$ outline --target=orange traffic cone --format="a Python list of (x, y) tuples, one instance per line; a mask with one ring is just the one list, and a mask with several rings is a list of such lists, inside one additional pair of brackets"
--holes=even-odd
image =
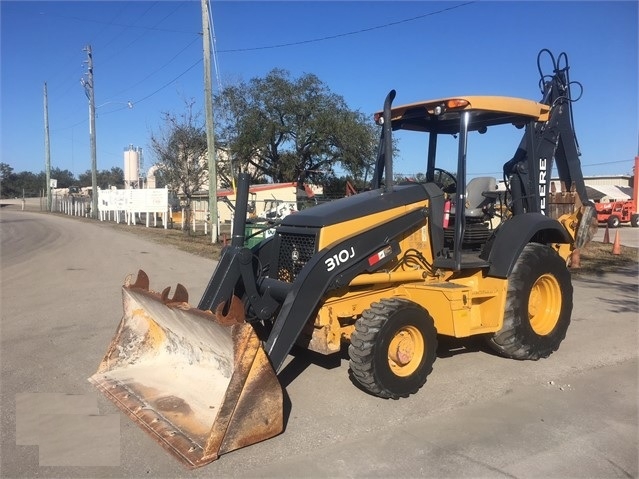
[(570, 267), (574, 269), (577, 269), (581, 267), (580, 262), (580, 251), (579, 249), (575, 249), (571, 254), (570, 259)]
[(604, 234), (603, 239), (603, 244), (610, 244), (609, 231), (608, 225), (606, 225)]
[(612, 252), (613, 255), (620, 255), (621, 253), (621, 248), (619, 235), (619, 231), (616, 231)]

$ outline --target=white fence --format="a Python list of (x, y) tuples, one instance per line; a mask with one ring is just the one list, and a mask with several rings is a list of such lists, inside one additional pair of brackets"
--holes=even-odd
[(146, 226), (150, 226), (150, 218), (153, 217), (154, 226), (157, 226), (157, 219), (159, 214), (165, 229), (168, 227), (169, 212), (168, 197), (168, 188), (161, 189), (148, 189), (98, 190), (98, 205), (99, 217), (101, 221), (108, 220), (113, 220), (118, 223), (122, 221), (128, 224), (136, 224), (138, 219), (144, 214), (146, 218)]
[[(100, 221), (108, 221), (123, 222), (130, 225), (144, 223), (149, 227), (152, 219), (153, 226), (157, 226), (158, 218), (161, 218), (163, 228), (173, 227), (173, 221), (183, 229), (188, 228), (194, 232), (203, 230), (206, 235), (210, 227), (208, 198), (197, 198), (192, 201), (189, 225), (185, 224), (186, 216), (183, 208), (172, 210), (169, 205), (169, 192), (167, 188), (157, 189), (98, 189), (98, 217)], [(252, 200), (249, 204), (248, 217), (255, 221), (278, 221), (297, 210), (297, 203), (293, 201), (284, 201), (273, 198), (265, 200)], [(52, 210), (70, 215), (87, 217), (91, 216), (92, 198), (88, 196), (75, 196), (67, 195), (61, 196), (57, 194), (53, 196)], [(230, 228), (232, 222), (234, 203), (218, 200), (218, 217), (217, 232)], [(219, 209), (223, 205), (230, 209), (230, 220), (222, 221)], [(41, 197), (41, 209), (46, 209), (46, 197)]]
[[(88, 197), (61, 196), (55, 195), (52, 198), (52, 211), (57, 211), (72, 216), (88, 216), (91, 204), (91, 199)], [(46, 209), (46, 196), (41, 199), (41, 209)]]

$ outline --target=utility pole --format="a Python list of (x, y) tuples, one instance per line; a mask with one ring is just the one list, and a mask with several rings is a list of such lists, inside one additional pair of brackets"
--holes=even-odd
[(204, 82), (206, 126), (208, 166), (209, 176), (209, 213), (211, 225), (211, 237), (212, 243), (216, 243), (218, 239), (217, 183), (216, 158), (214, 130), (214, 124), (212, 100), (210, 34), (208, 0), (201, 0), (202, 12), (203, 36), (203, 46)]
[(45, 137), (45, 166), (46, 178), (47, 200), (47, 207), (46, 209), (49, 213), (52, 209), (52, 200), (50, 176), (51, 165), (50, 156), (49, 122), (48, 115), (48, 103), (47, 84), (45, 81), (44, 86), (44, 115)]
[(97, 220), (98, 216), (97, 166), (96, 151), (95, 116), (94, 86), (93, 69), (93, 62), (91, 46), (89, 45), (84, 48), (87, 53), (87, 79), (81, 79), (81, 82), (85, 89), (86, 95), (89, 101), (89, 125), (90, 141), (91, 157), (92, 179), (92, 196), (91, 217)]

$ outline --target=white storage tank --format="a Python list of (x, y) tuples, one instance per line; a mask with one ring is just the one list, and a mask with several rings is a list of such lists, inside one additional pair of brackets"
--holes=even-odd
[(132, 144), (124, 149), (124, 178), (125, 188), (138, 188), (140, 177), (140, 165), (142, 149), (143, 148), (135, 147)]

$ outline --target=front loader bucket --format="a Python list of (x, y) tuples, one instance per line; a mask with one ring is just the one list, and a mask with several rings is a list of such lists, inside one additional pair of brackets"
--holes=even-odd
[(272, 437), (283, 431), (283, 397), (281, 385), (251, 325), (244, 322), (241, 304), (231, 303), (230, 311), (225, 317), (220, 310), (216, 314), (190, 307), (186, 290), (179, 284), (173, 299), (168, 298), (169, 287), (161, 294), (149, 291), (149, 279), (141, 270), (134, 285), (128, 277), (122, 290), (124, 314), (118, 329), (98, 370), (89, 380), (123, 411), (170, 452), (189, 467), (195, 468), (216, 460), (222, 454)]

